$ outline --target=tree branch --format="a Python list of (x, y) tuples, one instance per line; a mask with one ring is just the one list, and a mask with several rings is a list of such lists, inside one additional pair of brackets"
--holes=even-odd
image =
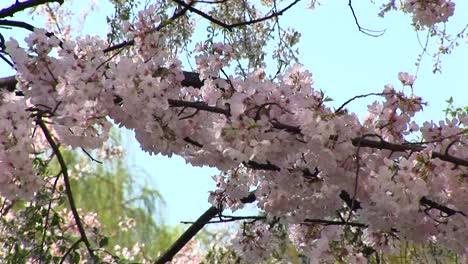
[(374, 30), (368, 29), (361, 27), (357, 18), (357, 16), (352, 5), (352, 0), (349, 0), (348, 5), (352, 13), (353, 17), (355, 21), (356, 26), (357, 26), (359, 31), (369, 36), (374, 37), (379, 37), (383, 35), (386, 31), (386, 29), (382, 30)]
[(0, 10), (0, 18), (9, 17), (13, 16), (15, 13), (20, 12), (28, 8), (30, 8), (38, 6), (43, 4), (56, 2), (60, 4), (61, 6), (64, 2), (64, 0), (31, 0), (22, 2), (17, 1), (12, 5), (6, 8)]
[(35, 27), (32, 25), (25, 22), (19, 21), (2, 19), (1, 21), (0, 19), (0, 25), (3, 26), (7, 26), (23, 28), (30, 31), (34, 31)]
[(164, 264), (169, 261), (171, 261), (174, 256), (196, 235), (210, 220), (218, 214), (222, 212), (222, 209), (218, 208), (212, 206), (207, 210), (176, 240), (165, 253), (158, 258), (154, 263), (157, 264)]
[(278, 17), (298, 3), (301, 0), (296, 0), (281, 10), (276, 12), (273, 12), (269, 15), (260, 18), (242, 22), (230, 24), (228, 24), (213, 17), (200, 10), (193, 7), (193, 1), (186, 3), (182, 0), (171, 0), (175, 3), (186, 8), (190, 11), (204, 18), (217, 25), (230, 31), (234, 28), (253, 24), (265, 21), (275, 17)]
[(49, 130), (43, 120), (39, 116), (36, 121), (38, 125), (41, 129), (45, 137), (52, 149), (56, 156), (60, 166), (62, 174), (64, 178), (65, 190), (71, 210), (80, 235), (81, 239), (85, 244), (89, 254), (93, 260), (95, 257), (93, 250), (91, 249), (91, 245), (87, 237), (85, 230), (83, 226), (76, 206), (74, 200), (69, 179), (68, 171), (66, 163), (61, 153), (57, 144), (53, 138)]
[[(168, 250), (155, 261), (155, 264), (165, 264), (166, 262), (171, 261), (174, 256), (195, 236), (204, 226), (210, 222), (210, 220), (223, 211), (223, 209), (212, 206), (201, 215), (170, 247)], [(252, 191), (248, 196), (241, 199), (242, 203), (253, 203), (256, 199), (255, 195)]]
[[(360, 144), (361, 147), (368, 147), (376, 149), (383, 149), (390, 150), (396, 152), (407, 152), (405, 151), (420, 152), (426, 148), (422, 146), (411, 145), (397, 144), (392, 143), (382, 140), (376, 141), (367, 139), (359, 138), (352, 139), (352, 145), (357, 146)], [(468, 167), (468, 160), (462, 159), (448, 154), (444, 154), (437, 152), (432, 152), (432, 158), (438, 158), (441, 160), (449, 162), (454, 164), (463, 166)]]

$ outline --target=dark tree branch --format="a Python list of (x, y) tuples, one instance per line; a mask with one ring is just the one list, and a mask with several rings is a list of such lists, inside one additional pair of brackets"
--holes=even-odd
[(273, 12), (269, 15), (260, 18), (242, 22), (230, 24), (228, 24), (213, 17), (200, 10), (193, 7), (193, 0), (189, 3), (185, 3), (184, 0), (171, 0), (175, 3), (186, 8), (190, 11), (204, 18), (217, 25), (230, 31), (234, 28), (253, 24), (265, 21), (275, 17), (278, 17), (298, 3), (301, 0), (296, 0), (281, 10), (276, 12)]
[(87, 237), (84, 227), (82, 224), (77, 208), (74, 201), (73, 195), (69, 178), (67, 166), (65, 161), (59, 149), (59, 147), (53, 138), (49, 130), (43, 120), (38, 117), (36, 121), (37, 124), (41, 129), (47, 141), (51, 147), (59, 163), (64, 180), (66, 197), (67, 196), (71, 211), (75, 220), (81, 239), (84, 242), (89, 254), (93, 260), (95, 256), (88, 238)]
[(79, 239), (70, 246), (61, 258), (60, 262), (58, 263), (60, 264), (64, 263), (64, 262), (69, 254), (70, 254), (73, 249), (77, 247), (80, 242), (82, 242), (82, 238)]
[(169, 99), (168, 102), (171, 107), (188, 107), (209, 112), (222, 114), (229, 117), (230, 116), (230, 112), (229, 110), (217, 107), (210, 106), (204, 102), (193, 102), (177, 100)]
[(7, 26), (14, 27), (23, 28), (30, 31), (34, 31), (35, 27), (32, 25), (25, 22), (19, 21), (2, 19), (1, 21), (0, 19), (0, 26)]
[(346, 204), (350, 209), (351, 211), (355, 211), (359, 209), (362, 209), (360, 202), (355, 199), (351, 198), (351, 197), (347, 191), (342, 190), (339, 195), (339, 196)]
[(382, 30), (373, 30), (364, 28), (360, 26), (357, 16), (352, 5), (352, 0), (349, 0), (348, 5), (352, 13), (353, 17), (355, 21), (356, 26), (357, 26), (359, 31), (369, 36), (374, 37), (379, 37), (383, 35), (386, 31), (386, 29)]
[[(415, 152), (420, 152), (426, 148), (422, 146), (412, 145), (396, 144), (392, 143), (382, 140), (376, 141), (367, 139), (359, 138), (352, 139), (352, 145), (357, 146), (360, 144), (361, 147), (369, 147), (375, 149), (383, 149), (390, 150), (396, 152), (404, 152), (408, 151)], [(444, 154), (437, 152), (432, 152), (432, 158), (438, 158), (441, 160), (449, 162), (454, 164), (463, 166), (468, 167), (468, 160), (462, 159), (448, 154)]]
[(369, 226), (366, 224), (357, 222), (339, 221), (333, 220), (315, 219), (305, 219), (304, 222), (306, 223), (310, 223), (324, 225), (344, 225), (358, 227), (366, 228)]
[(17, 1), (12, 5), (6, 8), (0, 10), (0, 18), (10, 17), (14, 15), (15, 13), (20, 12), (28, 8), (30, 8), (38, 6), (43, 4), (56, 2), (60, 4), (61, 5), (63, 4), (64, 0), (28, 0), (30, 1), (25, 1), (23, 2)]
[(210, 220), (222, 211), (222, 209), (214, 207), (211, 207), (200, 216), (177, 240), (171, 245), (169, 249), (160, 256), (154, 263), (157, 264), (164, 264), (169, 261), (171, 261), (174, 256), (196, 235)]
[[(171, 246), (168, 250), (155, 261), (155, 264), (165, 264), (166, 262), (171, 261), (174, 256), (195, 236), (205, 225), (209, 223), (211, 219), (220, 214), (224, 209), (212, 206), (201, 215)], [(247, 197), (240, 199), (244, 203), (253, 203), (256, 199), (255, 195), (252, 191)]]
[[(356, 222), (350, 222), (333, 220), (319, 219), (306, 219), (305, 218), (304, 223), (309, 224), (316, 224), (328, 226), (331, 225), (347, 225), (349, 226), (366, 228), (369, 226), (367, 224)], [(210, 221), (207, 224), (223, 223), (239, 221), (248, 220), (254, 221), (261, 220), (267, 220), (266, 216), (239, 216), (225, 215), (219, 214), (220, 220)], [(193, 224), (194, 222), (183, 221), (182, 224)]]
[(458, 213), (466, 217), (467, 216), (464, 212), (456, 210), (449, 208), (431, 200), (424, 196), (420, 199), (420, 205), (424, 206), (426, 208), (425, 211), (431, 210), (432, 209), (436, 209), (446, 214), (446, 217), (449, 217), (457, 213)]
[(281, 169), (281, 168), (269, 162), (265, 163), (260, 163), (250, 160), (242, 163), (248, 168), (259, 170), (276, 171), (280, 171)]
[(375, 95), (380, 96), (390, 94), (392, 93), (367, 93), (369, 94), (358, 95), (353, 97), (349, 99), (345, 102), (338, 108), (335, 111), (335, 113), (339, 113), (343, 110), (346, 105), (355, 100), (359, 98), (364, 98), (366, 97)]

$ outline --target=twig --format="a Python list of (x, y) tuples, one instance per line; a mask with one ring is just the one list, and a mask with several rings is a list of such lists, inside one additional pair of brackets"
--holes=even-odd
[(41, 258), (40, 259), (40, 264), (42, 261), (43, 249), (46, 236), (47, 232), (48, 225), (49, 221), (50, 211), (52, 207), (53, 195), (55, 191), (60, 175), (56, 175), (56, 178), (52, 187), (51, 196), (51, 198), (48, 203), (47, 211), (45, 219), (45, 223), (43, 233), (41, 244), (40, 253)]
[(335, 113), (340, 113), (346, 105), (355, 100), (360, 98), (364, 98), (370, 96), (380, 96), (394, 94), (392, 93), (367, 93), (369, 94), (364, 94), (355, 96), (349, 99), (342, 104), (339, 108), (335, 110)]
[(368, 29), (361, 27), (357, 18), (357, 16), (352, 5), (352, 0), (349, 0), (348, 5), (351, 11), (355, 21), (356, 26), (357, 26), (359, 31), (369, 36), (374, 37), (379, 37), (383, 35), (386, 31), (386, 29), (382, 30), (374, 30)]
[(67, 250), (62, 257), (59, 263), (60, 264), (62, 264), (65, 260), (66, 258), (71, 252), (82, 240), (82, 238), (81, 238), (76, 241), (76, 242), (72, 244), (70, 248), (67, 249)]
[(325, 225), (346, 225), (350, 226), (367, 228), (369, 226), (366, 224), (357, 222), (341, 221), (332, 220), (316, 219), (305, 219), (304, 222), (307, 223), (311, 223)]
[(103, 162), (98, 160), (93, 157), (92, 156), (87, 150), (82, 147), (81, 146), (81, 150), (87, 155), (90, 160), (99, 164), (103, 164)]

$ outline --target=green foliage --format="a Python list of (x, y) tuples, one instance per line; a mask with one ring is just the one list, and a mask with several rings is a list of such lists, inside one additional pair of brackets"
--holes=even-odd
[[(167, 249), (174, 239), (181, 232), (176, 228), (166, 226), (161, 218), (164, 201), (158, 191), (147, 187), (141, 172), (137, 173), (125, 163), (125, 157), (120, 150), (120, 140), (118, 135), (114, 134), (102, 151), (89, 153), (64, 149), (59, 150), (66, 161), (68, 175), (71, 180), (71, 190), (85, 231), (95, 255), (102, 257), (110, 257), (118, 263), (124, 263), (122, 252), (135, 250), (132, 254), (133, 260), (140, 262), (145, 259), (155, 259), (163, 250)], [(79, 234), (69, 207), (69, 196), (65, 189), (61, 168), (56, 160), (56, 155), (52, 155), (49, 149), (38, 155), (35, 161), (36, 170), (42, 175), (45, 185), (30, 202), (19, 200), (8, 200), (0, 197), (0, 255), (1, 263), (29, 263), (39, 260), (43, 263), (83, 263), (83, 258), (88, 255)], [(102, 160), (102, 164), (98, 163), (94, 158)]]
[(135, 0), (110, 0), (111, 4), (113, 4), (114, 8), (114, 13), (111, 17), (107, 17), (106, 20), (110, 27), (110, 30), (107, 36), (109, 43), (114, 44), (125, 40), (122, 31), (125, 22), (130, 22), (133, 14), (134, 14), (137, 3)]
[(450, 97), (450, 98), (446, 100), (447, 105), (446, 109), (443, 110), (446, 115), (447, 116), (453, 118), (457, 116), (458, 114), (467, 115), (468, 115), (468, 106), (462, 107), (455, 107), (453, 97)]
[[(106, 161), (104, 164), (92, 163), (88, 157), (75, 155), (77, 153), (72, 153), (68, 158), (75, 159), (75, 163), (69, 160), (68, 164), (85, 164), (92, 167), (83, 171), (81, 177), (72, 181), (72, 188), (74, 192), (77, 206), (85, 211), (97, 213), (104, 236), (98, 241), (99, 245), (112, 252), (117, 245), (131, 249), (135, 244), (140, 243), (145, 258), (154, 258), (169, 246), (180, 230), (164, 225), (162, 217), (162, 209), (164, 201), (160, 193), (156, 190), (149, 188), (145, 182), (142, 171), (128, 166), (123, 156)], [(114, 148), (120, 145), (119, 135), (114, 135), (108, 148)], [(159, 224), (154, 220), (158, 215)]]

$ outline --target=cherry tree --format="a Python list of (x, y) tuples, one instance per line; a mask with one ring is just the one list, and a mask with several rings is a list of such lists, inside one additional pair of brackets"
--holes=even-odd
[[(98, 226), (91, 216), (82, 215), (74, 202), (68, 166), (62, 154), (63, 147), (93, 150), (102, 148), (113, 122), (134, 131), (142, 149), (152, 154), (179, 155), (194, 166), (213, 166), (222, 172), (214, 178), (218, 187), (208, 196), (212, 205), (155, 263), (167, 263), (209, 222), (246, 221), (232, 241), (232, 248), (244, 260), (252, 264), (270, 258), (274, 252), (281, 252), (289, 242), (309, 263), (333, 262), (362, 263), (370, 259), (378, 262), (378, 252), (394, 252), (402, 239), (417, 244), (431, 242), (447, 248), (465, 258), (468, 253), (468, 204), (466, 200), (468, 193), (468, 114), (463, 110), (454, 111), (445, 120), (416, 123), (413, 119), (426, 103), (411, 90), (417, 77), (405, 72), (398, 73), (395, 83), (407, 88), (400, 90), (391, 84), (372, 94), (358, 95), (335, 109), (327, 106), (329, 99), (322, 91), (314, 89), (313, 74), (295, 62), (297, 54), (291, 47), (298, 41), (298, 32), (285, 30), (276, 25), (280, 15), (293, 9), (299, 1), (263, 1), (255, 4), (245, 0), (219, 1), (156, 1), (137, 14), (135, 21), (120, 21), (115, 28), (118, 32), (109, 41), (96, 37), (73, 38), (20, 21), (7, 19), (26, 9), (63, 1), (30, 0), (14, 3), (0, 11), (0, 26), (24, 28), (31, 31), (24, 44), (15, 39), (1, 39), (1, 59), (16, 70), (16, 75), (2, 78), (0, 82), (2, 99), (0, 103), (0, 193), (3, 202), (2, 217), (13, 217), (11, 207), (17, 200), (52, 203), (55, 195), (43, 196), (44, 188), (54, 191), (54, 180), (63, 180), (63, 193), (70, 210), (67, 216), (70, 230), (77, 239), (57, 249), (60, 262), (98, 261), (115, 261), (119, 259), (102, 249), (103, 241), (96, 233)], [(429, 30), (434, 37), (451, 41), (447, 49), (453, 49), (467, 34), (463, 31), (451, 39), (440, 27), (454, 14), (455, 4), (449, 0), (403, 0), (383, 3), (381, 16), (394, 10), (412, 15), (414, 30)], [(211, 35), (195, 49), (196, 71), (184, 71), (178, 56), (193, 32), (196, 17), (208, 21)], [(278, 60), (277, 72), (271, 76), (264, 69), (264, 43), (270, 40), (273, 31), (282, 36), (273, 56)], [(370, 95), (382, 98), (370, 105), (365, 120), (346, 109), (348, 103)], [(261, 212), (258, 216), (241, 217), (223, 215), (224, 209), (237, 210), (254, 201)], [(42, 162), (53, 157), (60, 165), (60, 174), (51, 176)], [(377, 38), (381, 33), (361, 27), (350, 0), (349, 4), (357, 30)], [(43, 256), (31, 254), (29, 262), (33, 262)], [(223, 34), (224, 42), (216, 42), (219, 31)], [(29, 243), (22, 243), (22, 250), (31, 250)], [(131, 259), (131, 249), (120, 255)], [(13, 252), (6, 250), (1, 252), (5, 257)], [(236, 74), (228, 74), (226, 69), (234, 69)], [(50, 220), (48, 211), (44, 216), (46, 223)]]

